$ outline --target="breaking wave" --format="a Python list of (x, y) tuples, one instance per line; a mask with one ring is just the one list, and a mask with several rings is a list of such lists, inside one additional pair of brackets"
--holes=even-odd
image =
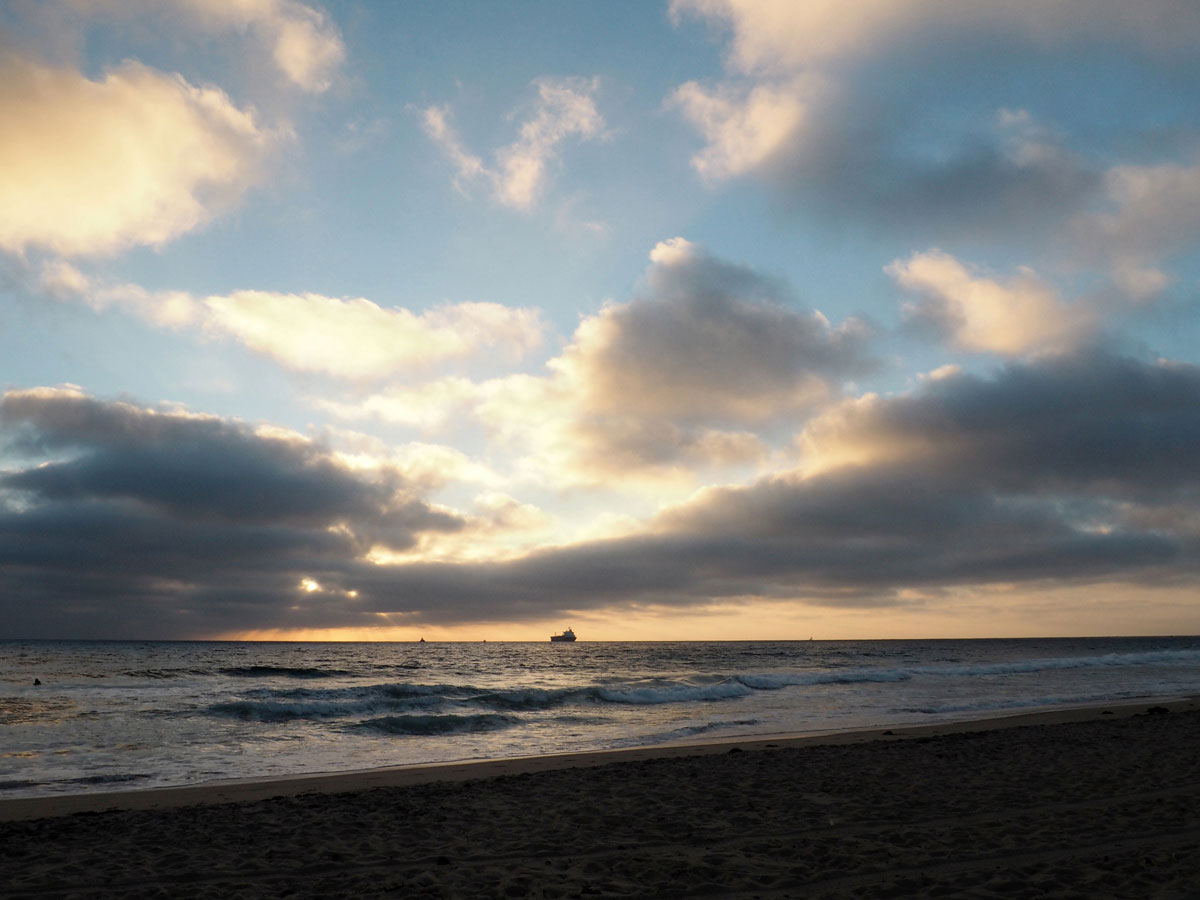
[[(625, 681), (614, 680), (582, 686), (550, 688), (532, 687), (492, 690), (465, 684), (384, 683), (348, 687), (258, 688), (246, 692), (241, 699), (215, 704), (206, 710), (211, 715), (251, 721), (276, 722), (382, 716), (382, 721), (412, 713), (442, 719), (448, 714), (477, 710), (464, 718), (480, 715), (534, 713), (566, 707), (633, 706), (720, 702), (744, 698), (756, 692), (829, 685), (886, 684), (921, 679), (960, 679), (1031, 674), (1052, 670), (1200, 663), (1200, 650), (1183, 650), (1097, 656), (1046, 658), (966, 665), (934, 665), (903, 667), (867, 667), (746, 674), (648, 678)], [(284, 671), (329, 673), (335, 670), (293, 669)], [(253, 667), (278, 673), (280, 668)], [(293, 675), (300, 678), (321, 676)]]
[(253, 665), (241, 667), (226, 667), (218, 670), (220, 674), (235, 677), (260, 678), (265, 677), (283, 677), (303, 679), (310, 679), (348, 676), (356, 673), (342, 669), (330, 669), (318, 667), (294, 667), (263, 665)]
[(407, 715), (380, 717), (357, 723), (354, 728), (371, 730), (393, 735), (435, 735), (488, 732), (499, 730), (521, 724), (521, 720), (517, 717), (500, 714), (479, 714), (475, 715)]

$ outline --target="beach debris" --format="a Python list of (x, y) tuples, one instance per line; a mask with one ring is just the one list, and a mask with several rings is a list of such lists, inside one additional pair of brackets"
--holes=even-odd
[(1147, 709), (1146, 714), (1151, 715), (1161, 715), (1168, 714), (1169, 710), (1165, 707), (1161, 706), (1154, 706)]

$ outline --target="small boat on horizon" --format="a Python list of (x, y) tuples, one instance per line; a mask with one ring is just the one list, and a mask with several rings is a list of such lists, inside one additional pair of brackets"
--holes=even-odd
[(550, 639), (551, 642), (573, 642), (577, 640), (576, 636), (571, 628), (567, 628), (563, 633), (552, 635)]

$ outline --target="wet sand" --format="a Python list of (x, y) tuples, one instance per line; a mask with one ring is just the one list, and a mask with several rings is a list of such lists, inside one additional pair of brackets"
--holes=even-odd
[(0, 897), (203, 898), (307, 897), (597, 897), (828, 898), (925, 897), (1194, 898), (1200, 881), (1200, 703), (1180, 701), (1066, 711), (921, 728), (751, 740), (357, 773), (155, 791), (0, 802)]

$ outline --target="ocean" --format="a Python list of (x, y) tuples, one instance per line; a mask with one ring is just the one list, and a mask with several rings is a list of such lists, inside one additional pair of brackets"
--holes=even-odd
[(1200, 637), (764, 642), (324, 643), (0, 641), (0, 798), (162, 787), (217, 781), (651, 745), (684, 740), (824, 731), (976, 718), (1050, 708), (1191, 695), (1200, 692)]

